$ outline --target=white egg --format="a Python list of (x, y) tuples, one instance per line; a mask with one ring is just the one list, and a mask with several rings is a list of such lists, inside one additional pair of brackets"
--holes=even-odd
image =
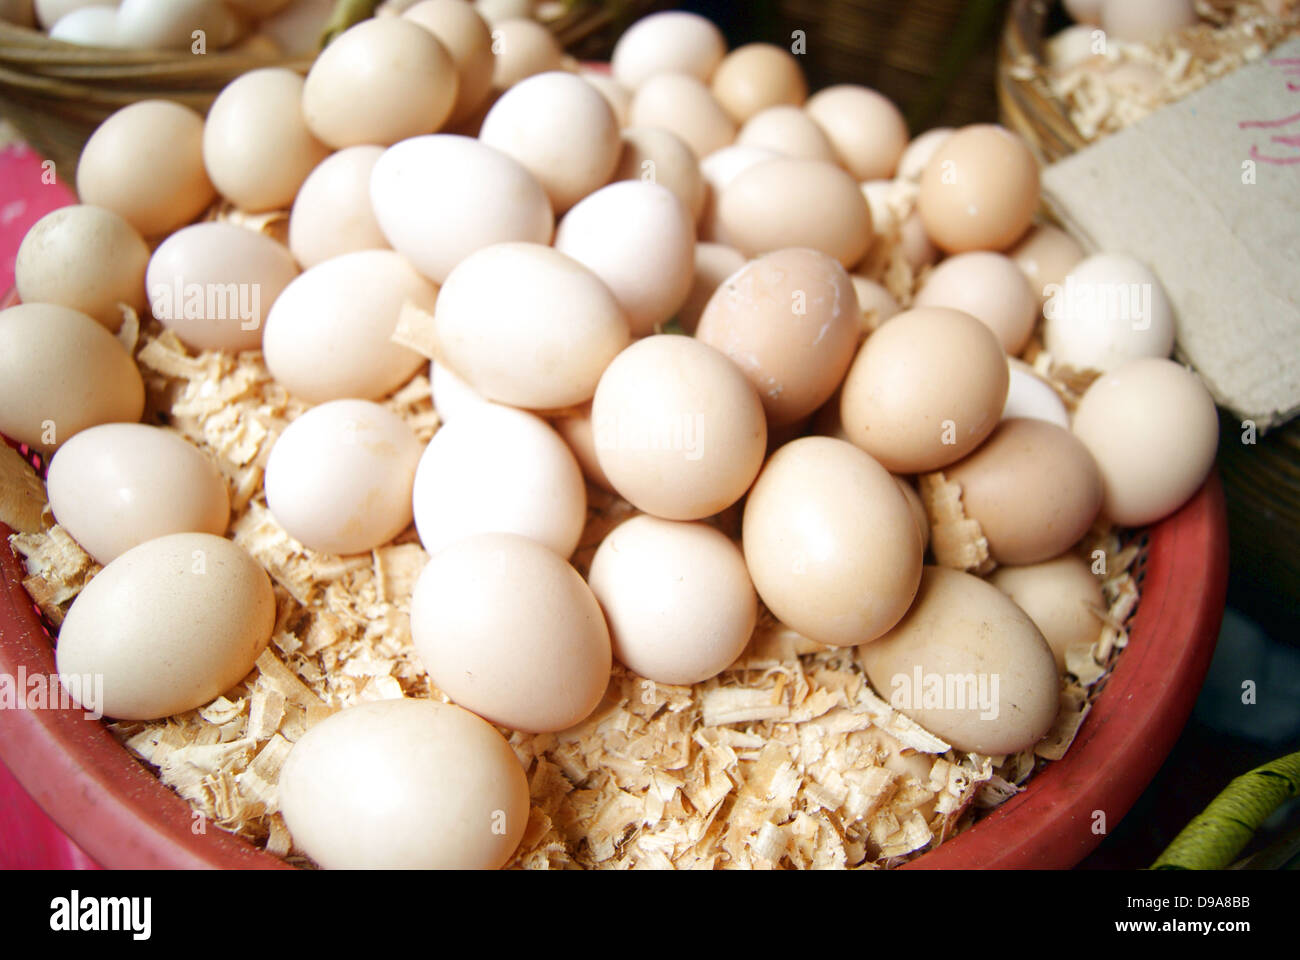
[(1008, 358), (1010, 376), (1008, 393), (1001, 419), (1020, 418), (1030, 418), (1044, 420), (1066, 429), (1070, 427), (1069, 415), (1064, 403), (1052, 387), (1027, 364), (1015, 358)]
[(535, 416), (506, 406), (488, 405), (467, 410), (435, 434), (420, 460), (415, 479), (413, 499), (416, 527), (425, 548), (431, 555), (458, 541), (480, 533), (512, 533), (536, 540), (566, 559), (575, 549), (586, 520), (586, 492), (581, 470), (567, 444), (550, 426)]

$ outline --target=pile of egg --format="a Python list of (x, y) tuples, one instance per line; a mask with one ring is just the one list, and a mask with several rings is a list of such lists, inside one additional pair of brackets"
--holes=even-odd
[[(882, 696), (900, 673), (995, 673), (1002, 709), (903, 710), (958, 749), (1000, 755), (1032, 746), (1056, 718), (1064, 648), (1097, 635), (1100, 582), (1073, 551), (1098, 518), (1129, 526), (1159, 521), (1195, 492), (1211, 467), (1217, 430), (1214, 406), (1196, 377), (1170, 360), (1174, 317), (1155, 276), (1128, 256), (1088, 256), (1062, 231), (1032, 223), (1040, 195), (1036, 162), (1016, 135), (989, 124), (909, 138), (897, 108), (869, 88), (841, 84), (809, 96), (796, 56), (768, 43), (727, 51), (715, 26), (690, 13), (653, 14), (629, 28), (615, 49), (611, 76), (564, 71), (557, 46), (533, 21), (504, 21), (504, 46), (465, 0), (424, 0), (402, 15), (359, 23), (329, 46), (306, 78), (271, 68), (236, 79), (204, 118), (172, 103), (140, 102), (108, 118), (87, 144), (76, 179), (82, 202), (36, 223), (17, 256), (18, 305), (0, 314), (0, 431), (53, 456), (47, 484), (54, 516), (104, 567), (71, 606), (57, 645), (61, 672), (103, 674), (108, 717), (154, 719), (203, 705), (249, 672), (276, 621), (270, 581), (257, 562), (227, 538), (227, 491), (201, 452), (161, 428), (139, 424), (145, 393), (135, 364), (113, 335), (125, 305), (147, 307), (192, 350), (260, 350), (276, 384), (312, 406), (277, 438), (265, 467), (265, 500), (277, 523), (310, 551), (364, 554), (414, 525), (430, 558), (411, 599), (411, 637), (432, 682), (457, 705), (396, 700), (349, 708), (316, 725), (295, 747), (280, 776), (280, 806), (297, 846), (324, 866), (498, 866), (509, 860), (528, 819), (528, 783), (497, 726), (531, 733), (571, 729), (601, 704), (614, 658), (649, 681), (687, 685), (719, 674), (745, 650), (762, 601), (781, 622), (819, 644), (851, 648)], [(929, 527), (913, 478), (940, 470), (957, 485), (999, 568), (990, 579), (925, 563)], [(444, 424), (423, 449), (408, 424), (378, 403), (431, 363), (392, 337), (401, 318), (420, 320), (431, 337), (433, 401)], [(1056, 293), (1042, 337), (1057, 362), (1101, 372), (1072, 415), (1050, 385), (1016, 356), (1030, 341), (1045, 293)], [(569, 562), (587, 521), (587, 481), (621, 496), (639, 511), (601, 542), (585, 580)], [(898, 242), (924, 280), (909, 310), (857, 270), (885, 242)], [(193, 221), (219, 196), (248, 212), (290, 209), (287, 247), (242, 225)], [(262, 322), (239, 322), (181, 294), (191, 287), (259, 292)], [(1142, 323), (1105, 298), (1058, 295), (1112, 284), (1145, 292)], [(897, 192), (915, 197), (915, 213), (893, 220)]]

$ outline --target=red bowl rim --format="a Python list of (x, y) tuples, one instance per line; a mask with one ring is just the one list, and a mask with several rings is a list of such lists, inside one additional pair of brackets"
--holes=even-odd
[[(1041, 770), (1022, 791), (971, 828), (906, 865), (910, 869), (993, 868), (1067, 868), (1075, 865), (1103, 839), (1095, 812), (1104, 813), (1103, 830), (1115, 827), (1150, 781), (1182, 730), (1208, 669), (1224, 605), (1227, 575), (1226, 519), (1223, 492), (1217, 474), (1212, 474), (1198, 494), (1176, 513), (1150, 529), (1142, 593), (1127, 646), (1066, 756)], [(115, 740), (104, 724), (76, 710), (0, 710), (0, 758), (52, 819), (96, 862), (113, 867), (184, 868), (288, 868), (286, 862), (213, 825), (200, 834), (194, 810)], [(9, 528), (0, 523), (5, 548), (0, 551), (0, 674), (54, 675), (53, 649), (35, 606), (22, 585), (23, 568), (8, 543)]]

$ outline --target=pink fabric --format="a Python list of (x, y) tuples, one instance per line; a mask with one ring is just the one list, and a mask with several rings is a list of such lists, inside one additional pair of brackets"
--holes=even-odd
[[(35, 222), (54, 209), (76, 202), (75, 194), (59, 181), (47, 182), (51, 177), (41, 158), (24, 144), (0, 148), (0, 295), (13, 287), (15, 258), (24, 235)], [(0, 869), (98, 869), (97, 865), (69, 839), (29, 796), (4, 766), (0, 763)]]

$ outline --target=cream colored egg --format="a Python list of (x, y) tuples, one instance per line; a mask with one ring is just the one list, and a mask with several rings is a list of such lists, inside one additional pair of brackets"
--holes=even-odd
[(763, 161), (780, 158), (780, 154), (766, 148), (744, 146), (732, 144), (710, 154), (700, 161), (700, 171), (706, 185), (706, 194), (704, 210), (699, 220), (699, 236), (701, 240), (731, 245), (717, 221), (717, 206), (723, 191), (731, 182), (751, 167)]
[(23, 302), (58, 304), (85, 313), (113, 332), (121, 326), (123, 304), (142, 314), (145, 307), (145, 271), (151, 254), (139, 233), (120, 215), (105, 208), (75, 204), (58, 209), (39, 219), (24, 236), (14, 263), (15, 289)]
[(776, 251), (749, 262), (719, 286), (700, 317), (695, 337), (725, 354), (746, 376), (762, 400), (771, 427), (790, 425), (812, 414), (834, 394), (854, 358), (860, 334), (860, 313), (850, 278), (838, 261), (816, 250), (794, 248)]
[(1058, 679), (1051, 651), (1030, 618), (1002, 592), (975, 575), (927, 566), (913, 606), (891, 632), (858, 650), (857, 657), (878, 694), (905, 715), (959, 750), (998, 755), (1030, 748), (1048, 732), (1059, 710)]
[(507, 90), (486, 114), (479, 136), (481, 142), (514, 158), (537, 178), (558, 214), (611, 180), (622, 148), (617, 122), (604, 98), (579, 76), (553, 71), (531, 76)]
[(1194, 0), (1102, 0), (1100, 12), (1100, 23), (1108, 38), (1135, 43), (1155, 43), (1169, 34), (1195, 24), (1199, 21)]
[(714, 95), (735, 122), (742, 124), (761, 111), (776, 105), (801, 106), (807, 97), (807, 84), (797, 58), (786, 49), (768, 43), (751, 43), (739, 47), (727, 54), (719, 64), (712, 78), (711, 87)]
[(39, 27), (47, 31), (54, 27), (60, 20), (79, 9), (98, 6), (105, 7), (115, 7), (120, 0), (29, 0), (27, 6), (34, 8), (34, 16)]
[(210, 460), (179, 435), (159, 428), (135, 423), (110, 423), (82, 430), (61, 447), (50, 463), (46, 487), (56, 521), (100, 564), (107, 564), (126, 551), (146, 541), (173, 533), (194, 532), (224, 535), (229, 518), (229, 499), (226, 483)]
[(279, 808), (296, 846), (325, 869), (495, 869), (505, 866), (522, 838), (529, 819), (528, 780), (508, 742), (487, 722), (458, 706), (425, 700), (397, 699), (358, 704), (332, 715), (311, 728), (293, 746), (278, 778)]
[(628, 121), (632, 99), (632, 92), (611, 77), (603, 73), (587, 71), (581, 73), (582, 78), (592, 86), (605, 98), (613, 113), (620, 128), (628, 126)]
[(1118, 254), (1094, 254), (1073, 266), (1060, 288), (1051, 290), (1044, 305), (1043, 343), (1055, 362), (1079, 369), (1109, 371), (1139, 357), (1169, 357), (1175, 342), (1175, 312), (1155, 272), (1134, 258)]
[(765, 109), (751, 116), (740, 129), (735, 140), (736, 145), (766, 148), (785, 157), (836, 163), (836, 155), (827, 136), (809, 114), (799, 107), (790, 105), (776, 105)]
[(277, 523), (307, 548), (331, 554), (361, 554), (388, 543), (412, 522), (412, 482), (423, 449), (407, 422), (383, 406), (364, 400), (335, 400), (315, 406), (290, 423), (273, 445), (265, 470), (264, 485), (268, 507)]
[(512, 21), (523, 18), (530, 18), (534, 16), (536, 5), (535, 0), (474, 0), (473, 4), (474, 8), (485, 21), (494, 27), (505, 21)]
[(1013, 357), (1008, 357), (1010, 379), (1007, 397), (1001, 419), (1022, 418), (1041, 419), (1065, 429), (1071, 428), (1069, 414), (1063, 401), (1052, 386), (1029, 365)]
[(900, 476), (894, 476), (896, 483), (907, 502), (921, 538), (923, 552), (928, 548), (930, 540), (930, 526), (927, 513), (918, 493), (912, 483)]
[(267, 235), (234, 224), (215, 221), (195, 224), (174, 233), (157, 248), (149, 262), (145, 283), (153, 315), (192, 348), (234, 351), (261, 349), (265, 321), (282, 292), (299, 273), (289, 250)]
[(545, 192), (534, 176), (514, 159), (472, 138), (450, 135), (413, 138), (388, 149), (374, 165), (370, 186), (372, 206), (381, 230), (395, 249), (406, 255), (419, 271), (438, 284), (443, 282), (456, 264), (475, 251), (492, 244), (513, 241), (547, 244), (551, 241), (555, 220)]
[(1075, 24), (1059, 31), (1048, 38), (1043, 46), (1043, 59), (1053, 71), (1064, 71), (1082, 64), (1103, 53), (1105, 49), (1104, 33), (1089, 25)]
[(507, 90), (523, 80), (534, 75), (563, 68), (563, 52), (550, 30), (532, 20), (511, 18), (491, 23), (492, 50), (495, 56), (492, 83), (493, 89), (499, 92)]
[(804, 109), (826, 133), (841, 164), (859, 181), (892, 177), (908, 141), (908, 130), (902, 114), (890, 100), (879, 93), (866, 87), (849, 84), (841, 84), (825, 88), (808, 99)]
[(1062, 229), (1048, 224), (1040, 224), (1031, 228), (1024, 237), (1008, 254), (1025, 274), (1041, 303), (1046, 301), (1051, 294), (1052, 285), (1063, 285), (1068, 274), (1084, 257), (1084, 252), (1080, 244)]
[(319, 49), (319, 39), (336, 5), (336, 0), (295, 0), (288, 6), (265, 19), (258, 26), (258, 30), (272, 39), (286, 56), (315, 56)]
[(1005, 420), (974, 453), (943, 469), (947, 481), (960, 486), (963, 512), (978, 523), (993, 559), (1001, 564), (1033, 564), (1059, 555), (1077, 543), (1088, 531), (1102, 506), (1102, 481), (1096, 464), (1085, 446), (1066, 429), (1038, 419), (1018, 418)]
[(117, 11), (116, 7), (92, 5), (78, 8), (61, 17), (48, 32), (50, 40), (95, 47), (112, 48), (122, 48), (127, 46), (120, 34)]
[(940, 127), (931, 129), (911, 139), (899, 159), (896, 175), (898, 179), (919, 183), (925, 168), (934, 154), (953, 132), (953, 128)]
[(870, 211), (856, 181), (841, 169), (830, 163), (808, 160), (778, 159), (755, 164), (724, 187), (718, 200), (716, 216), (717, 232), (749, 257), (788, 247), (808, 247), (832, 256), (848, 269), (862, 259), (874, 238)]
[(114, 112), (98, 127), (84, 146), (77, 170), (77, 193), (84, 204), (106, 207), (122, 216), (146, 238), (169, 233), (191, 221), (215, 199), (216, 193), (205, 170), (202, 151), (203, 119), (195, 111), (170, 101), (142, 100)]
[(700, 317), (709, 301), (717, 290), (727, 278), (741, 269), (747, 262), (743, 254), (729, 246), (711, 243), (697, 243), (695, 249), (695, 267), (692, 286), (686, 301), (678, 311), (677, 319), (684, 332), (691, 334), (695, 333)]
[(310, 267), (335, 256), (361, 250), (391, 248), (375, 216), (370, 194), (370, 181), (374, 166), (385, 150), (381, 146), (361, 145), (343, 149), (324, 159), (305, 179), (294, 202), (289, 221), (288, 247), (302, 268)]
[(495, 59), (492, 48), (491, 30), (484, 18), (465, 0), (421, 0), (404, 11), (403, 18), (418, 24), (431, 32), (449, 54), (455, 66), (458, 78), (456, 98), (446, 125), (453, 126), (468, 119), (480, 106), (491, 92)]
[(695, 77), (679, 73), (661, 73), (649, 78), (636, 91), (629, 113), (629, 123), (633, 126), (661, 127), (677, 134), (700, 159), (732, 143), (737, 133), (735, 124), (714, 98), (708, 87)]
[(491, 404), (464, 411), (436, 433), (420, 459), (414, 486), (414, 517), (422, 544), (433, 555), (460, 540), (482, 533), (509, 533), (527, 537), (567, 558), (575, 550), (586, 520), (586, 495), (580, 468), (564, 441), (542, 419), (522, 411)]
[(600, 465), (596, 449), (595, 436), (591, 413), (592, 406), (590, 402), (551, 420), (551, 425), (567, 444), (574, 455), (585, 478), (591, 483), (611, 493), (617, 492)]
[(628, 325), (615, 297), (596, 274), (554, 248), (536, 244), (510, 243), (483, 248), (460, 262), (448, 277), (437, 297), (433, 329), (441, 362), (461, 375), (476, 392), (491, 400), (515, 406), (536, 409), (560, 408), (589, 401), (605, 368), (630, 340)]
[(445, 424), (465, 410), (485, 404), (489, 402), (452, 370), (436, 361), (431, 361), (429, 377), (434, 407), (438, 415), (440, 423)]
[(491, 533), (464, 539), (433, 556), (417, 582), (411, 602), (411, 627), (415, 648), (433, 683), (459, 704), (491, 722), (525, 732), (559, 731), (572, 727), (590, 715), (604, 697), (612, 663), (609, 634), (598, 602), (577, 571), (553, 552), (532, 540), (509, 533)]
[(592, 417), (599, 463), (617, 491), (640, 510), (669, 520), (696, 520), (716, 514), (742, 497), (760, 469), (768, 436), (762, 403), (743, 373), (721, 353), (695, 339), (676, 335), (657, 335), (635, 342), (613, 361), (602, 376), (593, 401)]
[(409, 262), (393, 251), (361, 251), (335, 257), (308, 269), (286, 287), (267, 315), (263, 340), (264, 357), (272, 376), (294, 394), (311, 403), (343, 398), (378, 399), (402, 385), (426, 362), (423, 356), (391, 340), (402, 308), (407, 302), (427, 312), (433, 312), (437, 289), (414, 270)]
[(974, 251), (953, 256), (943, 261), (927, 276), (913, 302), (917, 307), (945, 307), (969, 313), (992, 330), (1008, 354), (1017, 355), (1023, 350), (1033, 332), (1038, 316), (1038, 299), (1019, 267), (1009, 258), (997, 253)]
[(784, 445), (769, 460), (747, 498), (743, 522), (743, 547), (747, 565), (760, 598), (780, 621), (813, 641), (839, 647), (867, 643), (889, 630), (907, 612), (921, 576), (922, 544), (911, 510), (893, 477), (870, 456), (846, 442), (826, 437), (804, 437)]
[(1095, 458), (1104, 486), (1103, 515), (1123, 526), (1140, 526), (1158, 521), (1183, 505), (1200, 487), (1213, 466), (1218, 440), (1219, 422), (1212, 397), (1195, 374), (1175, 362), (1160, 358), (1135, 359), (1100, 377), (1088, 389), (1074, 412), (1073, 431)]
[(0, 433), (17, 442), (24, 443), (47, 455), (81, 430), (103, 423), (139, 421), (144, 405), (144, 384), (132, 357), (105, 328), (86, 315), (66, 307), (47, 304), (23, 304), (0, 311)]
[(705, 183), (701, 174), (699, 162), (693, 153), (679, 137), (667, 130), (653, 127), (630, 127), (621, 132), (622, 145), (619, 160), (612, 177), (611, 181), (638, 180), (661, 184), (673, 192), (690, 214), (693, 221), (698, 220), (703, 211), (706, 197)]
[(233, 542), (207, 533), (177, 533), (147, 541), (118, 556), (89, 582), (74, 601), (60, 629), (56, 660), (60, 675), (102, 677), (103, 702), (95, 705), (107, 717), (123, 720), (155, 720), (203, 706), (244, 678), (268, 643), (275, 623), (275, 600), (269, 576), (259, 563)]
[(862, 317), (861, 333), (865, 335), (877, 329), (880, 325), (899, 313), (902, 308), (890, 292), (882, 285), (868, 278), (852, 274), (850, 278), (853, 285)]
[(681, 523), (642, 515), (623, 522), (605, 537), (593, 558), (588, 580), (608, 622), (615, 658), (641, 677), (660, 683), (685, 685), (701, 682), (719, 674), (745, 650), (757, 619), (757, 599), (740, 549), (720, 531), (701, 523)]
[(555, 248), (587, 267), (609, 287), (628, 321), (633, 336), (646, 336), (672, 317), (688, 295), (693, 277), (695, 234), (690, 214), (671, 190), (661, 185), (638, 180), (613, 183), (591, 194), (567, 213), (556, 231)]
[(341, 34), (315, 59), (302, 91), (302, 112), (307, 125), (317, 138), (335, 149), (361, 144), (387, 145), (438, 130), (450, 115), (456, 99), (458, 82), (455, 64), (441, 43), (426, 29), (403, 17), (364, 20)]
[(952, 254), (973, 250), (1003, 250), (1015, 244), (1025, 233), (1038, 206), (1040, 190), (1038, 166), (1030, 150), (1019, 136), (997, 125), (981, 124), (961, 128), (942, 142), (921, 174), (918, 208), (927, 233), (939, 247)]
[(974, 317), (959, 311), (935, 307), (906, 310), (885, 323), (864, 342), (844, 382), (841, 411), (844, 427), (850, 439), (895, 473), (915, 473), (939, 469), (972, 451), (996, 428), (1007, 396), (1009, 374), (1003, 351), (994, 334)]
[(679, 11), (666, 11), (649, 15), (637, 21), (620, 36), (611, 56), (611, 66), (614, 77), (628, 88), (637, 89), (653, 76), (669, 73), (685, 74), (701, 81), (708, 81), (726, 53), (726, 43), (719, 29), (709, 20), (697, 14)]
[(328, 148), (314, 137), (304, 121), (302, 108), (304, 81), (298, 74), (286, 68), (264, 68), (243, 74), (223, 89), (209, 111), (204, 131), (203, 146), (205, 168), (218, 191), (238, 207), (253, 212), (289, 208), (305, 178), (328, 154)]
[(1083, 560), (1073, 554), (1067, 554), (1032, 565), (999, 567), (988, 580), (1009, 596), (1034, 622), (1051, 648), (1059, 672), (1065, 672), (1066, 652), (1072, 648), (1089, 648), (1098, 641), (1102, 626), (1100, 615), (1106, 608), (1100, 583)]
[(142, 50), (179, 50), (201, 55), (210, 50), (219, 50), (235, 41), (244, 28), (240, 20), (221, 0), (122, 0), (118, 7), (117, 36), (121, 45)]

